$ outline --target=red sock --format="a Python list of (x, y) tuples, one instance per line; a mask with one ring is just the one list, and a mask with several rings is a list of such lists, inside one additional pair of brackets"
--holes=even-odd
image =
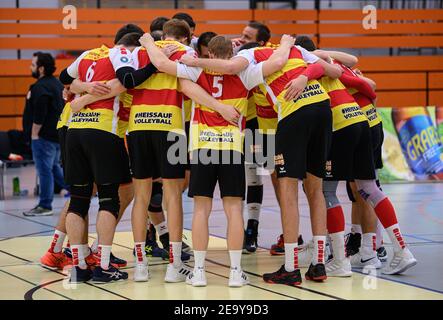
[(327, 228), (329, 233), (334, 233), (341, 232), (345, 230), (345, 223), (344, 214), (341, 206), (337, 206), (332, 208), (327, 209)]
[(393, 206), (388, 197), (387, 197), (381, 201), (375, 206), (374, 210), (378, 218), (385, 229), (389, 227), (398, 223), (396, 216), (395, 210)]

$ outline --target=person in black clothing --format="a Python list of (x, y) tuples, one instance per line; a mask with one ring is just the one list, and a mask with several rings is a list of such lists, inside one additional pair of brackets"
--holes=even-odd
[(39, 203), (35, 208), (23, 213), (26, 216), (43, 216), (52, 214), (52, 204), (54, 192), (54, 181), (63, 188), (66, 188), (60, 163), (60, 146), (58, 142), (58, 136), (56, 128), (64, 103), (62, 95), (63, 86), (58, 79), (53, 76), (55, 69), (55, 62), (52, 56), (48, 53), (36, 52), (33, 56), (31, 67), (32, 76), (38, 80), (31, 86), (27, 96), (26, 105), (23, 117), (23, 123), (24, 135), (27, 142), (31, 144), (33, 156), (40, 184)]

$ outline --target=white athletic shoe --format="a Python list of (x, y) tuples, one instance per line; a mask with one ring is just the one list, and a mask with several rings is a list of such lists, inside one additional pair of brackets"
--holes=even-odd
[(392, 259), (386, 267), (382, 269), (382, 273), (385, 274), (391, 275), (396, 274), (400, 274), (417, 264), (417, 261), (412, 254), (408, 248), (407, 247), (397, 252), (394, 252), (394, 255)]
[(186, 279), (186, 283), (193, 286), (194, 287), (203, 287), (207, 285), (207, 281), (206, 277), (205, 270), (204, 268), (194, 268), (192, 272), (188, 274), (188, 275)]
[(137, 282), (145, 282), (149, 280), (149, 275), (148, 266), (144, 264), (140, 264), (138, 262), (135, 266), (134, 273), (134, 281)]
[(298, 246), (298, 263), (299, 267), (303, 268), (307, 268), (311, 265), (314, 249), (314, 245), (313, 241), (309, 241), (309, 242), (300, 246)]
[(172, 283), (181, 282), (185, 281), (187, 276), (192, 272), (191, 268), (186, 265), (182, 263), (180, 267), (176, 268), (172, 263), (168, 263), (167, 269), (165, 277), (165, 282), (170, 282)]
[(350, 259), (352, 267), (359, 268), (364, 268), (368, 267), (372, 268), (379, 269), (383, 266), (381, 262), (378, 258), (376, 254), (372, 257), (365, 259), (363, 259), (363, 255), (362, 257), (360, 250), (359, 252), (353, 255)]
[(334, 277), (348, 277), (352, 276), (351, 264), (349, 258), (344, 258), (343, 260), (339, 260), (334, 258), (329, 261), (325, 265), (327, 276)]
[(241, 287), (250, 283), (248, 276), (240, 269), (232, 269), (231, 267), (230, 274), (229, 283), (229, 287)]

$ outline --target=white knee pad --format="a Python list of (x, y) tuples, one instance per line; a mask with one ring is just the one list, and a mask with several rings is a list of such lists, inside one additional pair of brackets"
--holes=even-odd
[(245, 164), (246, 176), (246, 180), (247, 186), (259, 186), (263, 185), (262, 179), (261, 175), (258, 175), (257, 172), (258, 165), (256, 164)]
[(355, 180), (356, 185), (359, 193), (364, 200), (366, 201), (374, 208), (384, 199), (386, 198), (386, 195), (381, 191), (377, 185), (375, 180)]
[(323, 193), (325, 198), (326, 204), (327, 209), (333, 208), (338, 206), (341, 204), (340, 203), (337, 197), (336, 193), (338, 185), (338, 181), (323, 181)]

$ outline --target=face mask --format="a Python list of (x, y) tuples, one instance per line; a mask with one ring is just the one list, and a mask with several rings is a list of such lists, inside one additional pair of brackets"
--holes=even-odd
[(32, 71), (32, 77), (38, 79), (40, 77), (40, 73), (38, 69), (36, 71)]

